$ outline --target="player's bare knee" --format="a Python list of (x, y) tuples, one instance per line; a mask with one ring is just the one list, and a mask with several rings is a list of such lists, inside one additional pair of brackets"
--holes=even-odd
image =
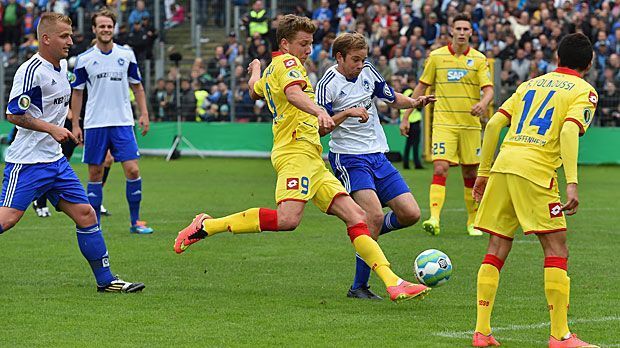
[(292, 231), (296, 229), (299, 225), (301, 221), (301, 217), (300, 215), (292, 214), (286, 214), (288, 215), (278, 216), (278, 230), (283, 231)]
[(413, 225), (419, 221), (421, 217), (421, 213), (419, 207), (412, 207), (404, 212), (404, 214), (397, 215), (398, 222), (402, 225), (401, 226), (405, 227)]
[(130, 180), (134, 180), (139, 178), (140, 176), (139, 168), (137, 167), (133, 168), (130, 168), (125, 171), (126, 178)]
[(85, 204), (80, 204), (77, 210), (77, 213), (73, 215), (74, 222), (79, 226), (83, 227), (90, 226), (98, 223), (96, 214), (94, 210), (91, 205)]
[(448, 168), (444, 168), (446, 167), (439, 165), (435, 165), (434, 168), (433, 174), (434, 176), (438, 176), (447, 177), (448, 173)]

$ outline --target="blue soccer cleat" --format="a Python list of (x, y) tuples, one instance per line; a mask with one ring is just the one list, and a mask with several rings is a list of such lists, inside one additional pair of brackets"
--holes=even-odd
[(154, 232), (155, 231), (151, 228), (147, 226), (145, 221), (138, 221), (137, 220), (136, 225), (130, 227), (130, 233), (141, 234), (150, 234)]

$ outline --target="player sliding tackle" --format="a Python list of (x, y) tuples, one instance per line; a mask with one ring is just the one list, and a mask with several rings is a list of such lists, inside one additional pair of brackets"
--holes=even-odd
[(221, 218), (212, 218), (205, 214), (199, 214), (188, 227), (179, 232), (174, 245), (175, 252), (182, 253), (190, 245), (215, 234), (228, 231), (236, 234), (266, 231), (293, 231), (300, 223), (306, 201), (311, 200), (324, 212), (338, 216), (346, 224), (349, 237), (357, 252), (384, 282), (392, 301), (407, 300), (416, 297), (423, 297), (430, 289), (423, 285), (408, 283), (392, 272), (390, 265), (379, 246), (371, 236), (366, 221), (366, 212), (352, 200), (342, 185), (327, 169), (321, 157), (322, 149), (319, 138), (319, 127), (330, 132), (335, 127), (334, 121), (326, 111), (314, 103), (314, 93), (303, 64), (311, 52), (312, 36), (317, 28), (310, 19), (287, 14), (280, 22), (277, 33), (280, 51), (273, 53), (273, 60), (260, 78), (260, 61), (254, 60), (247, 69), (251, 75), (249, 83), (253, 99), (265, 98), (273, 117), (273, 127), (274, 143), (271, 156), (273, 166), (277, 173), (276, 201), (278, 209), (254, 208)]

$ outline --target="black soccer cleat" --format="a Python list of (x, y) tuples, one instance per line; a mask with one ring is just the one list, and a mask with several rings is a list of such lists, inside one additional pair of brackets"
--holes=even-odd
[(142, 291), (146, 286), (142, 283), (132, 283), (124, 281), (118, 278), (117, 278), (109, 284), (105, 286), (98, 286), (97, 289), (98, 292), (106, 292), (125, 293), (129, 293), (138, 292)]
[(366, 299), (375, 300), (381, 300), (383, 299), (379, 296), (373, 293), (369, 288), (369, 286), (361, 286), (360, 288), (356, 289), (355, 290), (350, 288), (347, 293), (347, 297), (352, 298)]

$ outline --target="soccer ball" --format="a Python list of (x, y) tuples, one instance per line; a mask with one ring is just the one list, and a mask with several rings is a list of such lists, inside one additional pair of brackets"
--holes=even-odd
[(452, 273), (452, 263), (448, 256), (444, 253), (435, 249), (428, 249), (419, 254), (414, 261), (414, 269), (415, 275), (418, 281), (423, 284), (430, 287), (436, 287), (442, 285), (448, 281)]

